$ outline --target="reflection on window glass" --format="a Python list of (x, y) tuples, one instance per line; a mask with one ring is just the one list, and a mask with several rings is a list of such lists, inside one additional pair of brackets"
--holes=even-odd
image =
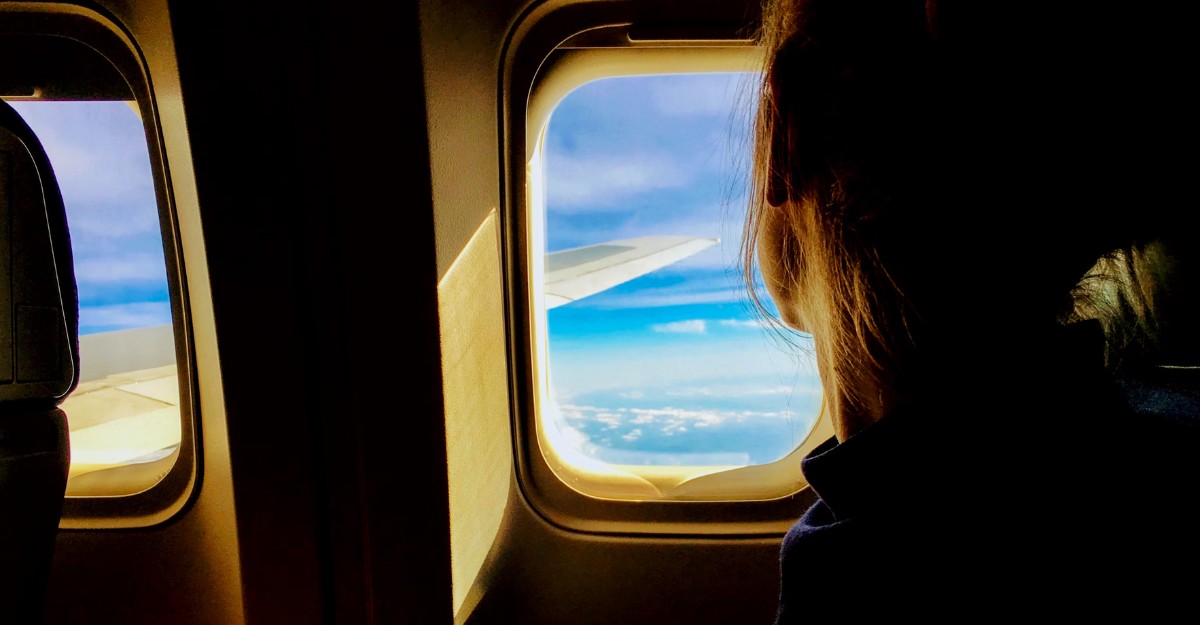
[(609, 78), (585, 84), (566, 97), (553, 112), (544, 142), (545, 176), (546, 297), (552, 404), (551, 424), (578, 448), (571, 451), (614, 465), (747, 465), (774, 462), (796, 448), (812, 428), (821, 407), (821, 392), (807, 337), (795, 336), (785, 342), (749, 304), (738, 264), (748, 143), (742, 103), (749, 76), (742, 74), (692, 74)]
[(131, 103), (118, 101), (15, 101), (10, 103), (32, 128), (46, 150), (64, 199), (73, 252), (80, 308), (80, 384), (62, 406), (68, 417), (72, 460), (67, 495), (125, 495), (142, 491), (156, 483), (173, 465), (182, 436), (171, 312), (165, 261), (151, 167), (141, 118)]

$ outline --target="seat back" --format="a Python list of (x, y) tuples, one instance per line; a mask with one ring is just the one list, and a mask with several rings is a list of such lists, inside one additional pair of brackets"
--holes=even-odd
[(60, 191), (44, 150), (34, 134), (12, 107), (0, 100), (0, 623), (36, 623), (42, 608), (64, 496), (70, 460), (66, 416), (58, 406), (78, 383), (78, 304), (71, 249)]

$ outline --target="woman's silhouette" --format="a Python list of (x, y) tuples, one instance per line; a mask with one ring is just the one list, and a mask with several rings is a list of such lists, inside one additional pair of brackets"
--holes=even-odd
[[(762, 43), (767, 52), (756, 126), (755, 186), (743, 241), (747, 271), (757, 264), (784, 323), (811, 334), (836, 436), (807, 457), (803, 472), (819, 498), (783, 541), (780, 623), (797, 623), (820, 615), (1025, 613), (1034, 606), (1072, 615), (1129, 606), (1165, 606), (1179, 577), (1171, 562), (1195, 568), (1200, 516), (1193, 510), (1198, 460), (1194, 427), (1131, 408), (1106, 362), (1116, 353), (1111, 290), (1108, 259), (1144, 249), (1170, 229), (1188, 195), (1185, 180), (1168, 177), (1191, 169), (1160, 159), (1162, 137), (1183, 134), (1186, 106), (1177, 85), (1188, 58), (1169, 15), (1097, 3), (924, 2), (912, 0), (778, 0), (765, 10)], [(1145, 272), (1121, 279), (1151, 285)]]

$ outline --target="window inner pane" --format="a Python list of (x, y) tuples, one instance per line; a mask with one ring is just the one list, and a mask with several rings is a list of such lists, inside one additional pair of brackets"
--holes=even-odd
[(739, 466), (774, 462), (795, 449), (813, 427), (821, 407), (821, 391), (808, 336), (774, 333), (749, 302), (738, 264), (749, 138), (745, 101), (754, 77), (745, 73), (614, 77), (583, 84), (564, 99), (551, 116), (544, 144), (545, 182), (546, 294), (551, 405), (548, 425), (564, 432), (577, 448), (570, 451), (613, 465)]
[(132, 104), (125, 101), (15, 101), (10, 103), (34, 130), (47, 153), (65, 202), (80, 304), (80, 384), (62, 404), (70, 429), (71, 461), (67, 492), (71, 496), (129, 495), (153, 486), (173, 465), (181, 440), (181, 421), (170, 300), (157, 203), (142, 120)]

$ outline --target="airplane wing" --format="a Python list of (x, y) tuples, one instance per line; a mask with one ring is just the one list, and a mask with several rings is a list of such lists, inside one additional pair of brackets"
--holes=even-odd
[(546, 254), (545, 291), (545, 305), (547, 309), (563, 305), (608, 289), (683, 259), (718, 243), (720, 239), (695, 237), (662, 235), (618, 240)]
[[(153, 485), (174, 464), (182, 437), (177, 374), (174, 359), (173, 329), (170, 324), (158, 326), (84, 335), (79, 338), (82, 361), (81, 381), (75, 391), (62, 404), (69, 422), (72, 460), (66, 494), (121, 495), (139, 491)], [(717, 244), (720, 239), (679, 236), (646, 236), (592, 245), (546, 254), (546, 308), (559, 306), (602, 291), (678, 261)]]
[(182, 437), (179, 394), (172, 325), (164, 325), (80, 335), (81, 372), (78, 387), (60, 404), (69, 422), (71, 460), (66, 495), (115, 496), (139, 492), (154, 485), (173, 465)]

